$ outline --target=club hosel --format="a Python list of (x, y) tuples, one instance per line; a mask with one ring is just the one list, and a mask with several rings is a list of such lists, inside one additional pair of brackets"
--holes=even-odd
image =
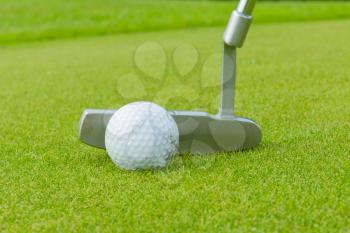
[(231, 15), (229, 22), (226, 29), (224, 33), (223, 39), (226, 44), (230, 46), (233, 46), (239, 48), (243, 46), (246, 37), (253, 17), (250, 15), (240, 12), (236, 9)]

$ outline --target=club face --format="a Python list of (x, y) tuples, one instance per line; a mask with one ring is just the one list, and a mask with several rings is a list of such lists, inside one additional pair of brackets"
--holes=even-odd
[(83, 112), (80, 120), (79, 129), (79, 137), (82, 142), (88, 145), (99, 148), (105, 149), (105, 131), (108, 123), (110, 119), (115, 112), (115, 110), (102, 110), (88, 109)]
[[(180, 137), (179, 152), (184, 153), (188, 152), (198, 154), (203, 154), (212, 153), (220, 151), (233, 151), (252, 148), (260, 143), (261, 139), (261, 131), (259, 127), (256, 123), (249, 119), (232, 116), (228, 116), (223, 117), (219, 115), (211, 115), (204, 112), (182, 111), (169, 111), (176, 121), (179, 131)], [(97, 110), (89, 109), (84, 112), (81, 118), (79, 130), (79, 134), (80, 140), (86, 144), (99, 148), (105, 148), (105, 132), (107, 125), (115, 110)]]

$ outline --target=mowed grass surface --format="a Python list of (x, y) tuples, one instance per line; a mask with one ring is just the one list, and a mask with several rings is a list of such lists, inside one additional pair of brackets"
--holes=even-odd
[[(73, 1), (65, 0), (30, 0), (24, 1), (0, 0), (0, 44), (8, 44), (26, 41), (44, 40), (56, 38), (65, 38), (118, 33), (119, 32), (128, 32), (182, 28), (225, 25), (230, 14), (238, 2), (226, 1), (221, 2), (215, 1), (179, 1), (145, 0), (105, 0), (101, 1), (87, 0), (77, 0)], [(255, 23), (287, 22), (296, 21), (308, 21), (350, 18), (350, 2), (333, 2), (285, 2), (258, 2), (258, 7), (254, 13)]]
[[(225, 154), (218, 154), (208, 157), (178, 157), (170, 167), (162, 171), (130, 172), (118, 169), (109, 159), (106, 152), (83, 145), (77, 138), (77, 128), (80, 115), (85, 108), (118, 108), (124, 101), (117, 93), (117, 81), (120, 76), (134, 69), (132, 63), (134, 49), (145, 41), (156, 41), (164, 46), (169, 59), (174, 48), (181, 43), (193, 43), (200, 52), (202, 60), (211, 53), (221, 52), (220, 40), (223, 28), (209, 28), (197, 30), (179, 30), (25, 44), (2, 47), (0, 51), (0, 147), (0, 229), (5, 232), (72, 231), (124, 232), (128, 231), (149, 232), (276, 232), (350, 232), (350, 184), (349, 146), (350, 52), (348, 45), (350, 21), (276, 24), (253, 26), (244, 49), (239, 51), (239, 77), (237, 85), (236, 111), (240, 115), (252, 118), (261, 124), (264, 136), (262, 144), (254, 150)], [(200, 107), (213, 111), (210, 101), (218, 95), (219, 89), (203, 94), (209, 100)], [(181, 102), (171, 102), (167, 108), (185, 109), (194, 107)], [(192, 84), (191, 78), (185, 78), (184, 85)]]

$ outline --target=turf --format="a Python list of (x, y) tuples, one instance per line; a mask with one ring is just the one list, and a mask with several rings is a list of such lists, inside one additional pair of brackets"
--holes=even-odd
[[(239, 79), (237, 85), (236, 111), (240, 115), (256, 119), (262, 126), (264, 137), (261, 145), (253, 150), (227, 154), (218, 154), (208, 157), (178, 157), (167, 169), (160, 171), (136, 172), (123, 171), (114, 166), (105, 152), (81, 144), (77, 138), (77, 127), (80, 115), (86, 107), (103, 108), (119, 107), (126, 101), (117, 94), (118, 78), (133, 70), (133, 52), (143, 41), (156, 41), (164, 47), (169, 60), (175, 47), (183, 43), (193, 43), (200, 52), (201, 63), (211, 54), (219, 52), (222, 27), (154, 32), (19, 44), (0, 47), (0, 157), (0, 230), (7, 232), (63, 232), (68, 231), (99, 232), (254, 232), (350, 232), (350, 184), (349, 146), (350, 48), (346, 45), (350, 36), (350, 20), (343, 21), (275, 24), (262, 24), (253, 26), (244, 49), (239, 52)], [(184, 102), (170, 102), (167, 107), (171, 109), (203, 108), (213, 112), (216, 105), (212, 105), (218, 94), (218, 89), (202, 92), (202, 101), (196, 102), (197, 106)], [(170, 61), (167, 75), (171, 78), (176, 76)], [(195, 82), (190, 76), (181, 81), (188, 86)], [(152, 85), (146, 81), (146, 87)]]
[[(30, 0), (24, 1), (0, 0), (0, 44), (8, 44), (26, 41), (44, 40), (58, 38), (68, 38), (95, 35), (112, 34), (120, 32), (130, 32), (156, 30), (223, 25), (227, 23), (227, 18), (235, 4), (230, 1), (219, 2), (201, 1), (118, 0), (106, 0), (102, 1), (84, 0), (69, 1), (65, 0)], [(297, 4), (293, 2), (259, 2), (255, 15), (255, 23), (266, 23), (341, 19), (350, 18), (350, 2), (301, 2)]]

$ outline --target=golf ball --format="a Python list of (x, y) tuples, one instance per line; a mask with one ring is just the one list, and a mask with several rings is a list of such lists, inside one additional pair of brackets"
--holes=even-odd
[(175, 121), (171, 115), (163, 108), (153, 103), (147, 102), (135, 102), (124, 106), (115, 112), (107, 125), (105, 137), (105, 143), (108, 154), (114, 163), (125, 169), (132, 170), (140, 169), (159, 168), (165, 167), (172, 157), (176, 155), (179, 143), (179, 132)]

